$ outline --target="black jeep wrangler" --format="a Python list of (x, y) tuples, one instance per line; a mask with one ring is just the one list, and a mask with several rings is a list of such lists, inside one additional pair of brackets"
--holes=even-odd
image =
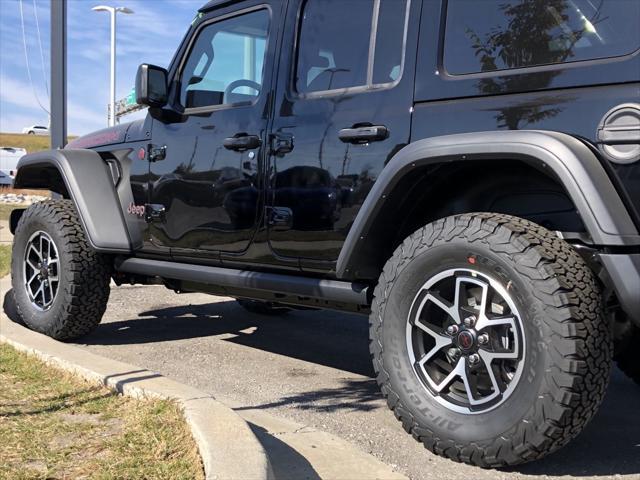
[(137, 103), (150, 107), (145, 119), (81, 137), (62, 149), (23, 157), (15, 182), (16, 187), (49, 189), (59, 197), (13, 213), (10, 226), (15, 232), (12, 272), (15, 300), (22, 318), (30, 328), (64, 341), (90, 333), (100, 322), (109, 297), (110, 283), (161, 283), (178, 292), (204, 292), (235, 297), (247, 308), (273, 314), (293, 308), (333, 309), (370, 314), (370, 347), (378, 383), (391, 408), (406, 430), (436, 454), (483, 467), (512, 465), (546, 456), (574, 438), (594, 415), (604, 395), (613, 358), (628, 375), (640, 381), (640, 173), (640, 2), (628, 0), (213, 0), (200, 9), (168, 69), (142, 64), (136, 79)]

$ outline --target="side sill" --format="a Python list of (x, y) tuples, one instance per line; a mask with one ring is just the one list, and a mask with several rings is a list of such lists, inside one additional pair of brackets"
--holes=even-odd
[(176, 290), (197, 291), (264, 300), (272, 300), (281, 303), (363, 313), (368, 312), (370, 303), (368, 293), (370, 287), (366, 284), (273, 273), (242, 270), (210, 266), (171, 262), (140, 258), (119, 258), (114, 265), (119, 272), (150, 277), (156, 277), (181, 282), (176, 286)]

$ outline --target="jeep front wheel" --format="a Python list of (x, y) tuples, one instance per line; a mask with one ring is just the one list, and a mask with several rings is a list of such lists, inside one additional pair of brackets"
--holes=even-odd
[(100, 322), (109, 298), (110, 266), (108, 258), (95, 252), (88, 243), (73, 203), (69, 200), (56, 200), (33, 204), (23, 213), (17, 226), (13, 246), (11, 271), (14, 298), (19, 317), (32, 329), (59, 340), (71, 340), (91, 332)]
[(603, 398), (609, 377), (612, 352), (610, 331), (602, 315), (598, 287), (589, 268), (572, 247), (541, 226), (519, 218), (499, 214), (483, 213), (454, 216), (429, 224), (406, 239), (385, 266), (376, 290), (371, 314), (370, 343), (377, 379), (390, 407), (408, 432), (437, 455), (483, 467), (502, 467), (537, 459), (555, 451), (577, 435), (594, 415)]

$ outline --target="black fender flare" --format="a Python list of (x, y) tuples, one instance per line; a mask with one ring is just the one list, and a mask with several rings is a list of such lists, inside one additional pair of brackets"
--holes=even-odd
[(96, 151), (83, 149), (69, 149), (67, 150), (52, 150), (26, 155), (18, 162), (17, 173), (14, 183), (15, 188), (31, 188), (38, 189), (47, 188), (58, 193), (67, 194), (76, 207), (89, 242), (95, 250), (107, 253), (124, 253), (132, 251), (131, 242), (121, 206), (115, 190), (113, 177), (107, 164)]
[(575, 206), (593, 242), (598, 245), (617, 246), (640, 245), (640, 235), (620, 197), (599, 160), (591, 149), (580, 140), (566, 134), (549, 131), (522, 130), (481, 132), (449, 135), (420, 140), (407, 145), (390, 160), (382, 171), (365, 200), (348, 234), (336, 264), (336, 278), (349, 280), (359, 268), (367, 263), (365, 244), (377, 217), (384, 208), (388, 197), (401, 178), (426, 165), (448, 162), (473, 161), (504, 159), (521, 161), (553, 174), (564, 187)]

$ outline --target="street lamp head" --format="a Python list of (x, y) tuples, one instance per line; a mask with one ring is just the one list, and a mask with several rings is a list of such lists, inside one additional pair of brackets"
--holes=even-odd
[(115, 10), (114, 7), (107, 6), (103, 5), (99, 5), (92, 8), (93, 11), (104, 11), (111, 12)]
[(92, 8), (93, 11), (106, 11), (111, 13), (116, 12), (127, 14), (132, 14), (135, 12), (134, 11), (126, 7), (115, 7), (103, 5), (99, 5)]

